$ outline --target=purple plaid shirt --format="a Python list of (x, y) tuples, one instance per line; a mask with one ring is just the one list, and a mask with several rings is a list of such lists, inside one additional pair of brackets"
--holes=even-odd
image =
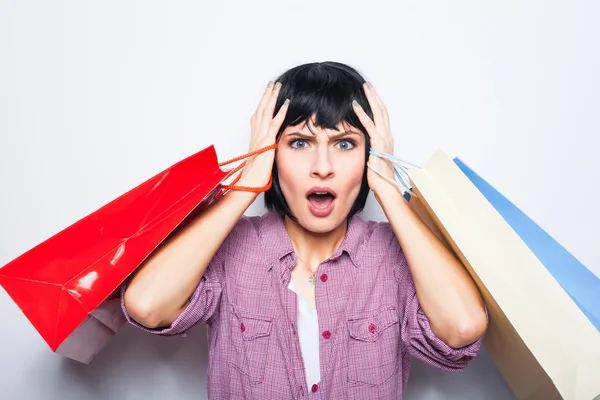
[[(401, 399), (407, 383), (410, 367), (410, 354), (446, 371), (463, 370), (480, 348), (481, 340), (461, 349), (453, 349), (435, 336), (417, 298), (414, 284), (405, 256), (388, 222), (365, 221), (357, 214), (350, 219), (346, 236), (337, 251), (318, 266), (316, 286), (316, 303), (320, 333), (320, 381), (307, 388), (297, 329), (297, 297), (287, 286), (291, 277), (291, 271), (297, 260), (282, 217), (271, 211), (261, 216), (242, 216), (213, 258), (192, 297), (189, 305), (170, 327), (159, 329), (147, 329), (132, 320), (123, 306), (128, 321), (140, 329), (160, 335), (182, 335), (196, 323), (207, 322), (209, 329), (209, 360), (207, 386), (209, 399), (372, 399)], [(126, 281), (122, 286), (122, 296), (126, 285)]]

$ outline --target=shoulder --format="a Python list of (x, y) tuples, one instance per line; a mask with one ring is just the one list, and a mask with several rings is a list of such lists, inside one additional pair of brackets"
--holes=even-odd
[(258, 233), (262, 223), (262, 216), (254, 216), (242, 215), (236, 222), (234, 226), (225, 239), (221, 246), (221, 252), (225, 255), (230, 255), (235, 253), (239, 254), (245, 250), (252, 251), (258, 246)]
[(370, 265), (374, 268), (379, 268), (383, 266), (390, 267), (397, 273), (404, 267), (405, 261), (405, 256), (402, 248), (396, 237), (391, 224), (387, 221), (365, 221), (364, 226), (364, 233), (363, 243), (360, 250), (360, 259), (364, 260), (365, 265)]
[(394, 241), (395, 237), (389, 222), (382, 222), (371, 220), (366, 220), (356, 214), (350, 218), (346, 240), (344, 242), (344, 250), (348, 252), (355, 263), (373, 265), (379, 264), (386, 255), (394, 252)]
[(264, 216), (262, 215), (251, 216), (243, 214), (238, 220), (229, 234), (227, 239), (232, 240), (249, 239), (257, 237), (264, 223)]
[(394, 246), (398, 245), (395, 235), (390, 223), (387, 221), (379, 221), (370, 220), (364, 221), (363, 236), (363, 250), (371, 252), (380, 252), (392, 250)]

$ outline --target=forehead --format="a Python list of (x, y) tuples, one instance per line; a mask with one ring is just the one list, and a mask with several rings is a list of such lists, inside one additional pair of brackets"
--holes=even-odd
[(345, 132), (352, 131), (357, 132), (359, 131), (348, 123), (349, 122), (342, 121), (336, 126), (337, 130), (333, 129), (329, 129), (321, 127), (317, 127), (314, 123), (314, 115), (310, 119), (304, 122), (294, 126), (289, 126), (284, 130), (283, 134), (296, 133), (302, 133), (307, 135), (324, 136), (329, 136), (335, 134), (339, 134)]

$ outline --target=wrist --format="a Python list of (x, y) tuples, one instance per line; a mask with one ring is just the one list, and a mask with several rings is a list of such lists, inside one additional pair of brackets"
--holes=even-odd
[(239, 182), (236, 182), (234, 186), (239, 186), (255, 188), (261, 188), (267, 185), (269, 181), (269, 178), (260, 177), (255, 177), (250, 174), (240, 176)]
[(384, 181), (379, 185), (372, 189), (374, 196), (379, 203), (383, 206), (389, 204), (391, 205), (401, 203), (405, 203), (406, 201), (403, 195), (396, 186), (393, 185), (386, 181), (381, 180)]

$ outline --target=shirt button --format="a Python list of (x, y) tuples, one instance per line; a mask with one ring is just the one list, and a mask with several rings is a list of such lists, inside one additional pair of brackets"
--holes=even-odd
[(327, 274), (321, 274), (320, 278), (322, 282), (326, 282), (328, 278)]
[(330, 331), (326, 330), (322, 333), (322, 335), (325, 339), (329, 339), (331, 335)]
[(376, 327), (372, 322), (368, 327), (369, 332), (374, 333), (376, 331)]
[(244, 332), (246, 329), (245, 325), (242, 323), (241, 326), (241, 332)]
[(315, 391), (316, 393), (318, 389), (318, 385), (317, 384), (313, 384), (311, 388), (311, 390), (314, 394)]

